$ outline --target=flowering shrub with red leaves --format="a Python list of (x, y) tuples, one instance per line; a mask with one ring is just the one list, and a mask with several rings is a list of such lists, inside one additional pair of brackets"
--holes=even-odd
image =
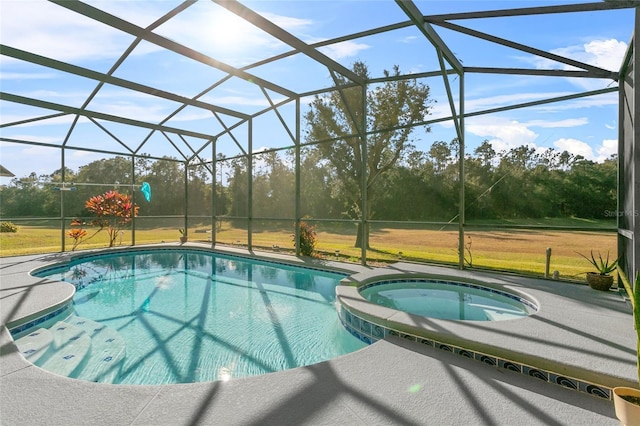
[(85, 208), (91, 213), (97, 217), (91, 221), (92, 225), (100, 227), (98, 231), (106, 229), (110, 238), (110, 242), (109, 247), (113, 247), (119, 231), (131, 221), (133, 217), (138, 215), (139, 207), (134, 204), (130, 195), (122, 194), (116, 191), (109, 191), (104, 194), (92, 197), (85, 204)]

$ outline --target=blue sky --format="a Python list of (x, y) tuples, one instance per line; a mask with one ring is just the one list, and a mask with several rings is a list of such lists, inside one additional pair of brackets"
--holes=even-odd
[[(617, 148), (617, 93), (600, 95), (466, 119), (466, 140), (469, 151), (487, 138), (498, 151), (522, 145), (567, 150), (598, 162), (612, 155)], [(0, 37), (2, 44), (99, 72), (106, 73), (133, 41), (133, 37), (44, 0), (1, 0), (0, 5)], [(612, 11), (453, 21), (456, 24), (617, 72), (632, 35), (634, 17), (631, 8)], [(287, 45), (252, 26), (213, 2), (202, 0), (155, 29), (155, 33), (237, 68), (292, 50)], [(248, 1), (244, 4), (303, 41), (313, 43), (409, 19), (394, 1)], [(367, 63), (372, 78), (397, 65), (405, 74), (439, 70), (436, 52), (416, 28), (406, 28), (321, 48), (322, 53), (348, 68), (358, 59)], [(466, 73), (464, 109), (469, 112), (617, 86), (609, 80), (591, 80), (562, 77), (514, 76)], [(196, 95), (226, 75), (220, 71), (143, 41), (115, 71), (114, 76), (188, 97)], [(4, 92), (76, 107), (82, 106), (98, 83), (0, 55), (0, 84)], [(121, 151), (124, 145), (145, 153), (176, 155), (203, 144), (198, 138), (173, 139), (176, 151), (166, 151), (167, 138), (157, 133), (139, 148), (150, 131), (99, 120), (104, 129), (83, 117), (74, 128), (66, 145)], [(433, 27), (464, 66), (572, 69), (566, 65), (439, 27)], [(87, 109), (157, 123), (179, 108), (179, 104), (106, 84), (90, 102)], [(246, 72), (299, 93), (332, 85), (328, 70), (301, 54)], [(252, 114), (285, 97), (270, 90), (266, 95), (256, 85), (234, 77), (199, 99), (224, 107)], [(20, 178), (32, 172), (49, 174), (61, 166), (58, 150), (43, 146), (22, 145), (0, 141), (0, 162)], [(59, 145), (65, 140), (74, 117), (69, 115), (0, 129), (3, 138)], [(108, 1), (86, 2), (144, 28), (178, 5), (179, 1)], [(424, 1), (414, 2), (423, 13), (430, 14), (581, 3), (577, 1), (524, 0), (520, 1)], [(273, 112), (255, 119), (253, 150), (292, 145), (292, 141)], [(211, 114), (189, 106), (168, 121), (166, 125), (212, 134), (219, 133), (224, 126)], [(56, 112), (1, 100), (0, 121), (4, 124), (47, 115)], [(430, 86), (433, 101), (432, 119), (451, 115), (442, 77), (421, 80)], [(425, 150), (436, 140), (450, 141), (456, 135), (451, 121), (432, 125), (430, 134), (416, 133), (418, 147)], [(65, 156), (66, 166), (74, 169), (103, 155), (69, 149)], [(218, 152), (231, 156), (241, 151), (231, 137), (220, 138)], [(279, 109), (285, 122), (293, 129), (294, 109), (290, 104)], [(241, 126), (233, 134), (241, 142), (246, 136), (248, 126)], [(458, 98), (459, 80), (451, 76), (454, 93)], [(235, 118), (222, 116), (223, 125), (233, 125)], [(0, 177), (0, 184), (7, 184), (11, 179)], [(303, 111), (309, 99), (302, 99)], [(210, 158), (209, 148), (202, 155)], [(114, 140), (105, 129), (120, 140)]]

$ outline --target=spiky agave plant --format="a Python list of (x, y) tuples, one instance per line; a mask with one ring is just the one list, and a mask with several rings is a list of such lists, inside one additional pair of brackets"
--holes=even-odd
[(592, 250), (589, 257), (588, 257), (581, 253), (577, 252), (577, 253), (591, 263), (596, 269), (600, 275), (607, 275), (616, 269), (618, 263), (618, 259), (610, 261), (609, 251), (607, 254), (606, 259), (603, 259), (600, 252), (598, 252), (598, 259), (596, 259)]

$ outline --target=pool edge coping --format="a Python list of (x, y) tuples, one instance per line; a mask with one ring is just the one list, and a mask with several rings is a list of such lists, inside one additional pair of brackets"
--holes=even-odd
[[(611, 375), (599, 373), (554, 359), (513, 351), (494, 345), (444, 331), (446, 327), (437, 332), (418, 326), (426, 321), (430, 323), (473, 322), (429, 318), (378, 305), (364, 298), (360, 293), (360, 289), (380, 281), (416, 279), (428, 279), (447, 280), (471, 283), (525, 296), (541, 308), (541, 302), (534, 296), (506, 284), (494, 283), (472, 278), (423, 272), (415, 272), (409, 275), (395, 271), (388, 273), (373, 273), (355, 274), (344, 280), (336, 289), (336, 302), (339, 306), (338, 312), (343, 326), (356, 337), (368, 343), (374, 343), (391, 335), (397, 336), (482, 361), (487, 357), (494, 358), (493, 366), (507, 368), (516, 365), (520, 373), (563, 386), (567, 389), (591, 394), (606, 399), (611, 399), (613, 386), (635, 386), (636, 382)], [(540, 314), (536, 312), (529, 316), (507, 321), (525, 321)], [(383, 334), (370, 332), (372, 326), (381, 327)]]

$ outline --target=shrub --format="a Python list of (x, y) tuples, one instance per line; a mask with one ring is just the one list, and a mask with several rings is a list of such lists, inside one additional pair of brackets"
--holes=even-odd
[(77, 247), (83, 240), (87, 233), (82, 227), (84, 223), (82, 220), (76, 218), (71, 221), (71, 226), (75, 228), (73, 228), (69, 231), (67, 233), (68, 236), (73, 239), (73, 246), (72, 251), (74, 251)]
[(18, 227), (14, 224), (11, 222), (1, 222), (0, 225), (0, 232), (5, 233), (15, 233), (18, 231)]
[(134, 204), (130, 195), (122, 194), (116, 191), (109, 191), (104, 194), (90, 198), (85, 204), (85, 208), (97, 217), (91, 221), (91, 224), (99, 227), (99, 231), (105, 229), (109, 235), (110, 242), (109, 247), (113, 247), (120, 229), (127, 225), (131, 222), (133, 216), (137, 216), (139, 208), (136, 204)]
[[(316, 242), (316, 227), (311, 225), (304, 221), (301, 221), (299, 225), (300, 235), (300, 253), (305, 256), (311, 256), (315, 248)], [(295, 246), (295, 233), (292, 236)]]

